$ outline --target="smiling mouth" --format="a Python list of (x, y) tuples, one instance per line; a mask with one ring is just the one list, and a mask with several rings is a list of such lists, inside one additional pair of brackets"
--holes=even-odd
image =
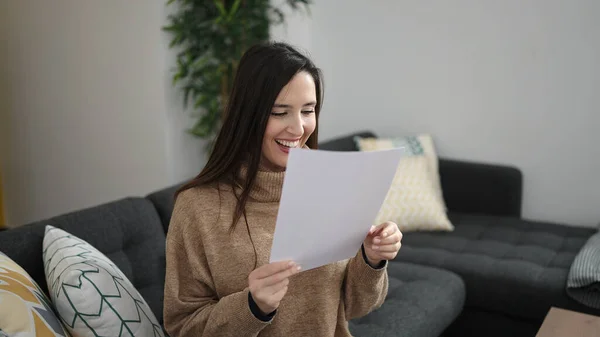
[(300, 142), (299, 140), (293, 141), (287, 141), (279, 140), (275, 140), (276, 143), (284, 147), (289, 148), (297, 148)]

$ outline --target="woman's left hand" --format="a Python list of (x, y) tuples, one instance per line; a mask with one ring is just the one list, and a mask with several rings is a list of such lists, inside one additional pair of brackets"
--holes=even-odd
[(374, 266), (379, 265), (384, 260), (393, 260), (396, 256), (401, 246), (402, 235), (396, 223), (392, 222), (385, 222), (377, 226), (372, 226), (363, 244), (365, 249), (365, 253), (371, 265)]

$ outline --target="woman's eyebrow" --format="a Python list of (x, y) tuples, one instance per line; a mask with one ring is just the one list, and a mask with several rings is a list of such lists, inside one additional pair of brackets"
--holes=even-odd
[[(291, 108), (292, 106), (288, 104), (277, 104), (277, 103), (273, 105), (275, 106), (273, 107), (278, 108)], [(317, 103), (313, 101), (311, 102), (306, 103), (302, 106), (306, 107), (309, 106), (315, 106), (316, 104)]]

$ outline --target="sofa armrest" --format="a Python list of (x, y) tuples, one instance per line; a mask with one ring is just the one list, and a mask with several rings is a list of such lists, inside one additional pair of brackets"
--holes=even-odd
[(469, 213), (517, 217), (521, 216), (523, 182), (522, 181), (522, 173), (518, 168), (507, 166), (468, 162), (464, 161), (445, 159), (440, 158), (439, 165), (441, 184), (445, 201), (450, 212)]

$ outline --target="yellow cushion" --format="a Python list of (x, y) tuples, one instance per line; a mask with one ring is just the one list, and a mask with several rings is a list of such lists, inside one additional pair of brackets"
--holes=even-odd
[(369, 151), (384, 150), (403, 147), (407, 155), (400, 160), (397, 171), (383, 204), (374, 222), (378, 224), (387, 221), (394, 221), (403, 232), (418, 231), (452, 231), (454, 228), (447, 216), (439, 175), (438, 160), (433, 141), (430, 135), (425, 134), (412, 137), (384, 138), (355, 138), (357, 146), (361, 151)]
[(54, 313), (54, 309), (50, 301), (38, 285), (25, 270), (21, 268), (18, 264), (1, 252), (0, 253), (0, 337), (3, 334), (13, 337), (38, 337), (71, 336)]

